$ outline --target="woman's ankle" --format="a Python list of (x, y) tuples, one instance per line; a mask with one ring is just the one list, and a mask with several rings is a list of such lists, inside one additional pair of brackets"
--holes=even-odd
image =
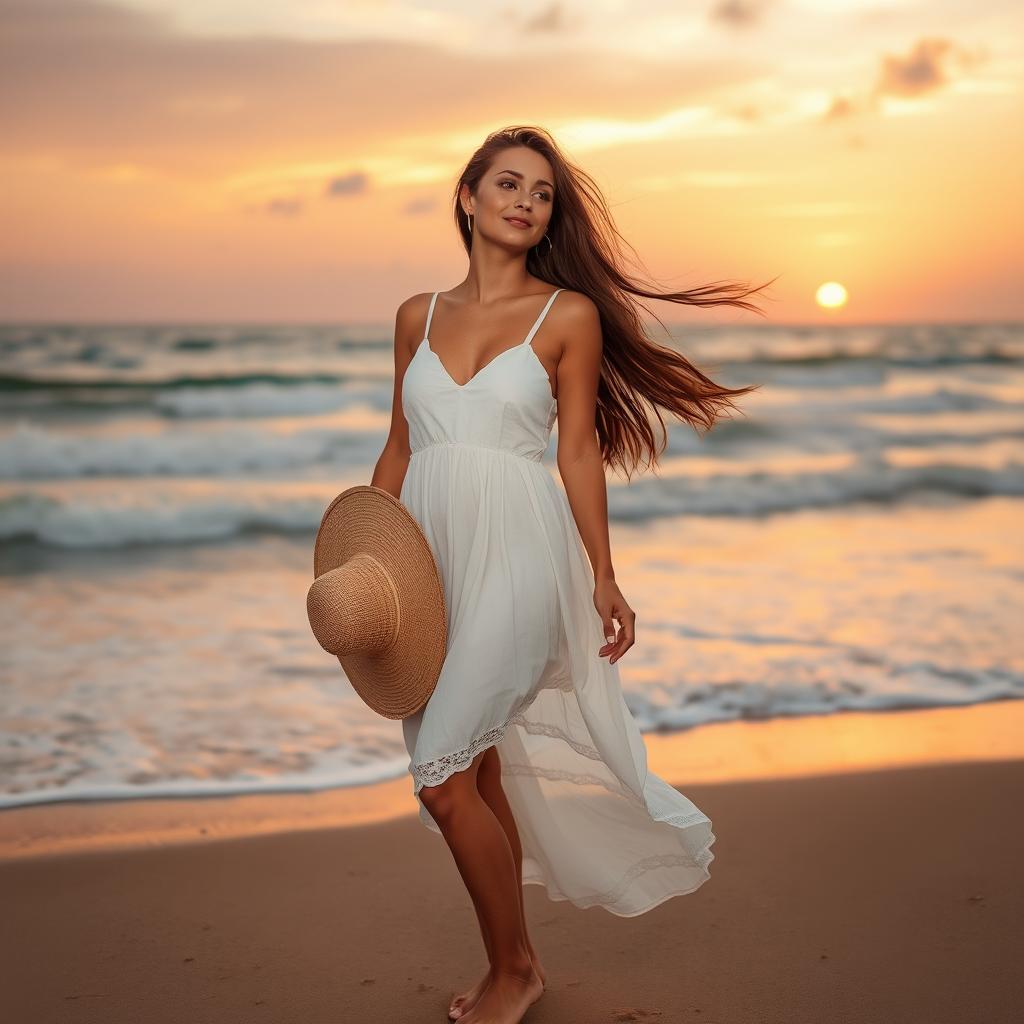
[(531, 958), (527, 955), (524, 959), (519, 957), (498, 962), (490, 967), (492, 975), (500, 973), (507, 974), (522, 981), (527, 981), (537, 975)]

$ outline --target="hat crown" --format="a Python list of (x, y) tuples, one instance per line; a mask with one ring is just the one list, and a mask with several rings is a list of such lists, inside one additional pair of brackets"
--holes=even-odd
[(386, 567), (369, 553), (361, 552), (316, 578), (307, 593), (307, 612), (314, 636), (326, 652), (340, 656), (358, 653), (381, 654), (397, 640), (400, 621), (400, 609), (397, 589)]
[(448, 629), (443, 584), (431, 544), (422, 527), (396, 495), (374, 485), (355, 485), (338, 494), (326, 508), (317, 532), (313, 554), (313, 582), (307, 593), (307, 614), (316, 639), (325, 652), (335, 655), (354, 690), (371, 709), (392, 720), (408, 717), (423, 707), (437, 684), (446, 654)]

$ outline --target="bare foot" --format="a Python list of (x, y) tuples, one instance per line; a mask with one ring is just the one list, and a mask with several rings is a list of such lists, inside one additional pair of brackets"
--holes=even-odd
[(528, 975), (499, 969), (489, 971), (490, 980), (476, 1005), (458, 1019), (464, 1024), (519, 1024), (525, 1011), (542, 996), (544, 987), (538, 974), (531, 964)]
[(451, 1001), (448, 1014), (449, 1020), (458, 1020), (475, 1005), (491, 980), (492, 973), (490, 967), (482, 978), (473, 988), (462, 994), (454, 996)]
[[(493, 973), (490, 968), (478, 983), (471, 989), (465, 993), (455, 996), (451, 1001), (448, 1015), (450, 1020), (459, 1020), (474, 1007), (491, 981)], [(531, 946), (529, 950), (534, 970), (541, 982), (542, 990), (546, 985), (546, 974), (535, 952)]]

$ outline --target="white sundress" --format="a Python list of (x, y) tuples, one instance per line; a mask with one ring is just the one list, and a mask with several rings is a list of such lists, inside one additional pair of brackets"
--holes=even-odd
[(686, 797), (647, 769), (647, 747), (622, 695), (618, 667), (597, 653), (605, 643), (601, 620), (593, 602), (594, 576), (565, 493), (541, 461), (547, 450), (557, 408), (546, 371), (531, 344), (559, 290), (553, 291), (524, 341), (501, 352), (462, 386), (453, 380), (430, 345), (429, 332), (438, 292), (432, 295), (423, 338), (407, 368), (402, 385), (402, 407), (408, 423), (411, 455), (399, 498), (424, 531), (438, 564), (446, 602), (448, 646), (440, 677), (426, 706), (402, 722), (421, 822), (440, 835), (440, 830), (419, 796), (422, 786), (437, 786), (489, 746), (499, 748), (503, 784), (523, 846), (523, 884), (543, 884), (551, 900), (568, 900), (578, 907), (600, 906), (619, 916), (639, 916), (672, 896), (692, 892), (708, 879), (714, 836), (709, 818)]

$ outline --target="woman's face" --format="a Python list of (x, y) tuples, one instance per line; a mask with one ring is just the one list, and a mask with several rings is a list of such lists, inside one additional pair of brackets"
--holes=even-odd
[(473, 214), (473, 230), (484, 233), (488, 238), (522, 249), (527, 249), (541, 242), (551, 218), (554, 199), (553, 171), (548, 159), (528, 147), (514, 146), (499, 152), (481, 179), (474, 197), (464, 188), (464, 209)]

